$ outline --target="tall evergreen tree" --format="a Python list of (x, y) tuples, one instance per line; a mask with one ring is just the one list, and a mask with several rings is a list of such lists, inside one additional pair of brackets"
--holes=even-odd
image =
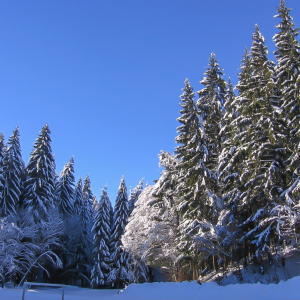
[(82, 183), (82, 179), (80, 178), (76, 185), (74, 193), (74, 211), (77, 216), (80, 216), (83, 204), (83, 200)]
[(197, 108), (194, 99), (194, 94), (193, 89), (190, 85), (189, 81), (186, 78), (180, 102), (181, 110), (180, 109), (181, 116), (177, 120), (182, 124), (177, 129), (178, 135), (175, 140), (176, 143), (180, 145), (175, 148), (176, 157), (178, 160), (177, 170), (178, 168), (178, 192), (182, 199), (178, 207), (179, 211), (183, 214), (183, 220), (189, 219), (191, 222), (198, 218), (203, 218), (207, 213), (204, 203), (201, 198), (205, 192), (203, 190), (204, 186), (202, 185), (204, 176), (211, 177), (215, 176), (207, 167), (208, 157), (207, 140), (203, 124), (203, 120), (202, 116), (199, 117)]
[(24, 186), (24, 205), (33, 216), (35, 222), (37, 223), (47, 221), (49, 217), (49, 210), (53, 208), (53, 195), (55, 187), (55, 170), (54, 168), (55, 164), (51, 146), (50, 130), (47, 123), (42, 129), (34, 145), (33, 151), (31, 152), (29, 162), (26, 169), (27, 170), (28, 176)]
[(98, 202), (96, 195), (94, 195), (93, 198), (93, 206), (92, 207), (94, 212), (98, 211), (97, 210)]
[[(219, 172), (219, 178), (221, 178), (223, 185), (223, 203), (231, 209), (223, 211), (220, 218), (226, 219), (226, 223), (230, 225), (232, 223), (234, 224), (238, 221), (233, 214), (236, 212), (239, 205), (239, 200), (242, 193), (242, 184), (239, 178), (242, 171), (246, 174), (248, 173), (248, 167), (244, 161), (246, 154), (246, 147), (244, 147), (247, 137), (247, 123), (251, 118), (246, 118), (241, 109), (248, 106), (244, 104), (245, 93), (250, 89), (250, 85), (252, 73), (251, 68), (251, 57), (249, 52), (246, 47), (241, 61), (240, 72), (238, 76), (239, 81), (236, 87), (238, 91), (239, 95), (233, 99), (231, 104), (225, 102), (226, 108), (233, 109), (235, 113), (228, 120), (229, 123), (224, 132), (226, 138), (223, 144), (223, 149), (219, 158), (219, 164), (218, 168)], [(241, 213), (238, 217), (242, 217)]]
[(94, 224), (92, 230), (94, 231), (93, 244), (93, 267), (91, 273), (91, 285), (94, 289), (105, 285), (109, 273), (110, 251), (109, 247), (111, 231), (110, 223), (111, 203), (107, 194), (107, 189), (106, 187), (102, 190), (102, 194), (99, 203), (96, 208), (96, 214), (94, 220)]
[[(277, 113), (276, 100), (276, 87), (273, 80), (274, 66), (267, 58), (267, 49), (264, 45), (264, 38), (256, 25), (249, 57), (247, 51), (241, 69), (239, 84), (237, 86), (240, 95), (235, 100), (237, 115), (231, 122), (231, 136), (225, 143), (229, 159), (223, 166), (223, 170), (220, 175), (224, 178), (225, 197), (223, 199), (227, 210), (221, 214), (222, 222), (233, 225), (238, 225), (235, 236), (240, 236), (240, 242), (251, 242), (257, 252), (257, 257), (262, 249), (266, 250), (271, 239), (276, 232), (276, 227), (281, 221), (275, 216), (278, 206), (278, 197), (284, 185), (283, 164), (286, 153), (284, 146), (284, 125)], [(222, 152), (223, 157), (227, 156)]]
[(131, 214), (134, 208), (134, 206), (137, 200), (143, 189), (143, 179), (141, 179), (141, 180), (137, 186), (132, 190), (130, 190), (129, 205), (129, 215)]
[(279, 87), (282, 93), (282, 107), (284, 108), (286, 116), (292, 128), (299, 127), (299, 122), (297, 118), (300, 112), (299, 107), (299, 99), (300, 95), (299, 91), (300, 81), (299, 77), (300, 67), (300, 51), (299, 53), (300, 45), (296, 38), (299, 32), (299, 28), (295, 29), (293, 19), (288, 12), (292, 11), (286, 7), (284, 0), (280, 0), (280, 4), (277, 8), (278, 14), (274, 16), (281, 19), (280, 23), (275, 27), (279, 29), (279, 31), (273, 38), (276, 48), (274, 54), (277, 61), (276, 72), (276, 83)]
[(74, 161), (73, 156), (70, 160), (70, 162), (65, 165), (60, 175), (60, 177), (58, 183), (57, 193), (58, 201), (58, 208), (60, 213), (63, 217), (70, 216), (73, 214), (74, 210), (74, 187), (75, 183), (74, 168)]
[(197, 103), (199, 109), (199, 113), (203, 119), (205, 132), (208, 142), (209, 158), (209, 162), (208, 166), (211, 171), (216, 171), (216, 167), (218, 163), (218, 157), (221, 151), (222, 143), (220, 134), (222, 121), (225, 112), (224, 105), (226, 94), (226, 83), (222, 76), (224, 75), (223, 71), (220, 67), (214, 53), (212, 53), (209, 62), (209, 66), (204, 74), (204, 78), (199, 82), (204, 85), (204, 88), (197, 92), (199, 96)]
[(286, 169), (285, 170), (287, 184), (290, 185), (283, 194), (288, 202), (290, 203), (296, 204), (299, 197), (300, 175), (300, 142), (299, 144), (300, 132), (299, 127), (300, 123), (299, 119), (300, 109), (300, 51), (299, 52), (300, 46), (297, 40), (299, 29), (294, 27), (293, 19), (290, 15), (291, 9), (286, 8), (284, 0), (280, 0), (280, 4), (277, 8), (278, 14), (274, 16), (280, 19), (280, 23), (275, 27), (280, 31), (272, 37), (275, 42), (276, 49), (274, 53), (277, 63), (275, 70), (275, 76), (276, 84), (280, 91), (279, 96), (281, 96), (281, 108), (283, 108), (283, 115), (287, 124), (287, 134), (286, 145), (287, 143), (290, 156), (285, 162)]
[(21, 153), (21, 149), (19, 135), (19, 128), (17, 126), (12, 135), (9, 139), (7, 144), (7, 148), (3, 156), (3, 170), (4, 184), (3, 193), (0, 205), (0, 216), (4, 217), (5, 216), (17, 213), (17, 207), (19, 204), (19, 198), (21, 194), (22, 190), (23, 178), (24, 180), (25, 165)]
[(206, 170), (203, 176), (201, 184), (202, 186), (202, 197), (201, 201), (205, 206), (205, 219), (209, 220), (214, 223), (216, 223), (219, 211), (222, 207), (221, 200), (221, 189), (217, 174), (218, 161), (222, 146), (222, 123), (225, 112), (224, 104), (227, 93), (227, 85), (222, 76), (224, 75), (223, 70), (221, 69), (214, 53), (212, 53), (209, 61), (209, 65), (206, 69), (204, 76), (200, 83), (204, 85), (204, 88), (197, 92), (200, 98), (197, 101), (198, 113), (203, 121), (203, 129), (205, 133), (206, 142), (205, 143), (207, 151), (206, 156)]
[(193, 261), (193, 265), (199, 263), (199, 247), (195, 242), (201, 233), (203, 228), (208, 228), (209, 223), (217, 221), (218, 213), (221, 209), (221, 205), (220, 192), (218, 186), (218, 179), (216, 173), (217, 161), (221, 145), (220, 130), (221, 132), (221, 123), (224, 113), (224, 99), (226, 91), (226, 84), (222, 77), (223, 74), (216, 59), (213, 53), (209, 60), (209, 66), (201, 83), (205, 86), (199, 93), (199, 100), (195, 103), (193, 90), (186, 79), (180, 104), (183, 110), (180, 110), (181, 116), (177, 119), (182, 125), (177, 128), (178, 135), (175, 140), (180, 145), (175, 148), (176, 157), (178, 161), (177, 166), (178, 173), (173, 175), (178, 177), (177, 192), (179, 196), (179, 200), (177, 206), (181, 215), (179, 223), (179, 229), (181, 233), (178, 243), (178, 247), (185, 257), (189, 257)]
[(93, 210), (93, 194), (91, 188), (91, 184), (90, 179), (88, 174), (87, 176), (84, 180), (84, 183), (82, 191), (83, 195), (82, 202), (81, 218), (83, 231), (84, 235), (88, 236), (92, 223), (94, 213)]
[(3, 196), (3, 191), (5, 183), (3, 171), (3, 164), (5, 148), (4, 143), (4, 137), (3, 133), (0, 133), (0, 202), (2, 202)]
[(113, 286), (122, 286), (127, 283), (131, 281), (131, 268), (130, 261), (131, 259), (129, 253), (125, 252), (122, 247), (121, 237), (124, 232), (125, 227), (127, 223), (128, 215), (128, 200), (127, 189), (123, 176), (118, 190), (114, 211), (113, 223), (111, 239), (110, 245), (111, 253), (111, 271), (110, 271), (107, 279), (107, 283)]

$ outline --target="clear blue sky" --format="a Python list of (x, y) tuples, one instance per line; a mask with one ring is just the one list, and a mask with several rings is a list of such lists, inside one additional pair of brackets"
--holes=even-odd
[[(279, 22), (274, 17), (279, 0), (213, 0), (209, 1), (173, 0), (93, 0), (9, 1), (1, 0), (0, 5), (0, 100), (0, 129), (7, 139), (17, 124), (20, 128), (23, 159), (27, 164), (34, 141), (43, 125), (48, 122), (52, 133), (52, 146), (56, 159), (58, 174), (69, 159), (74, 155), (76, 180), (90, 174), (93, 192), (99, 197), (102, 188), (107, 182), (109, 197), (114, 201), (122, 174), (128, 187), (135, 187), (143, 176), (150, 183), (159, 178), (158, 153), (162, 150), (172, 152), (175, 145), (179, 97), (186, 77), (197, 92), (201, 87), (200, 83), (211, 52), (215, 52), (225, 73), (225, 79), (232, 78), (233, 83), (237, 84), (237, 71), (245, 46), (250, 47), (252, 34), (256, 22), (264, 35), (273, 60), (274, 44), (271, 37), (278, 31), (273, 27)], [(293, 8), (292, 13), (296, 26), (300, 26), (300, 0), (286, 0), (287, 7)]]

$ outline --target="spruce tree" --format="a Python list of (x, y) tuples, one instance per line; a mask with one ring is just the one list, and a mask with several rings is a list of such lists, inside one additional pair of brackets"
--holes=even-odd
[(234, 98), (232, 102), (225, 102), (226, 108), (230, 109), (227, 111), (228, 115), (230, 110), (234, 110), (234, 114), (231, 117), (227, 119), (228, 123), (227, 127), (224, 127), (223, 135), (225, 135), (225, 139), (223, 143), (223, 149), (220, 155), (218, 168), (219, 172), (219, 178), (221, 179), (223, 186), (223, 202), (225, 206), (223, 211), (219, 218), (222, 218), (221, 223), (225, 222), (229, 225), (239, 223), (239, 218), (242, 218), (242, 213), (235, 217), (243, 187), (239, 177), (243, 170), (246, 175), (248, 172), (248, 167), (245, 163), (244, 160), (246, 156), (246, 147), (243, 146), (246, 142), (247, 136), (248, 121), (252, 118), (245, 118), (242, 109), (247, 106), (243, 106), (246, 98), (245, 94), (250, 88), (250, 83), (252, 74), (251, 67), (251, 59), (249, 51), (246, 48), (242, 57), (240, 69), (238, 76), (239, 82), (235, 88), (238, 90), (238, 96)]
[(208, 159), (207, 138), (204, 128), (202, 116), (199, 116), (197, 107), (195, 103), (193, 89), (186, 78), (180, 102), (181, 110), (180, 109), (181, 116), (177, 120), (182, 124), (176, 129), (179, 134), (175, 139), (175, 142), (180, 145), (175, 148), (176, 159), (178, 160), (177, 170), (178, 174), (178, 185), (177, 189), (181, 199), (178, 209), (183, 215), (183, 220), (189, 220), (191, 222), (198, 218), (205, 218), (208, 213), (206, 206), (202, 199), (204, 193), (205, 185), (202, 185), (204, 176), (213, 177), (215, 176), (207, 167)]
[(96, 195), (94, 195), (93, 198), (93, 206), (92, 207), (94, 212), (98, 211), (97, 210), (98, 202)]
[(198, 113), (203, 122), (203, 128), (205, 135), (205, 143), (207, 151), (205, 159), (206, 159), (205, 165), (206, 169), (203, 175), (201, 183), (202, 188), (202, 199), (201, 201), (204, 205), (204, 218), (214, 223), (217, 223), (218, 214), (222, 207), (221, 198), (221, 192), (220, 183), (218, 179), (218, 161), (222, 146), (222, 123), (225, 112), (224, 104), (227, 93), (227, 85), (222, 76), (224, 75), (223, 70), (221, 69), (214, 53), (212, 53), (209, 61), (209, 65), (206, 69), (203, 79), (199, 82), (205, 87), (196, 93), (198, 93), (199, 97), (197, 101)]
[(286, 198), (287, 203), (294, 204), (298, 204), (299, 195), (300, 169), (300, 142), (299, 144), (300, 132), (299, 127), (300, 123), (299, 119), (300, 109), (300, 76), (299, 78), (300, 70), (300, 45), (296, 38), (299, 32), (299, 28), (294, 28), (295, 25), (290, 14), (291, 9), (288, 9), (285, 5), (285, 1), (281, 0), (277, 10), (278, 14), (274, 16), (280, 19), (280, 23), (275, 27), (280, 31), (272, 37), (275, 42), (276, 49), (274, 53), (277, 63), (275, 70), (275, 76), (276, 84), (280, 91), (279, 96), (280, 96), (282, 112), (284, 118), (287, 125), (287, 138), (285, 143), (288, 144), (289, 156), (285, 163), (286, 168), (285, 171), (288, 187), (282, 195)]
[(3, 162), (5, 149), (4, 142), (4, 137), (3, 133), (0, 133), (0, 202), (2, 202), (3, 196), (3, 191), (5, 183), (3, 171)]
[(203, 119), (204, 123), (203, 123), (208, 142), (207, 146), (209, 151), (209, 159), (208, 168), (212, 171), (216, 171), (216, 167), (218, 163), (218, 157), (221, 151), (222, 144), (220, 135), (222, 120), (225, 113), (224, 105), (226, 94), (226, 83), (222, 76), (224, 75), (223, 71), (220, 67), (214, 53), (212, 53), (209, 62), (209, 66), (204, 74), (204, 78), (199, 82), (204, 85), (204, 88), (197, 92), (199, 96), (197, 103), (199, 109), (199, 113)]
[(277, 61), (276, 72), (276, 83), (280, 89), (282, 94), (282, 107), (285, 111), (285, 114), (290, 124), (291, 128), (297, 128), (299, 124), (297, 117), (300, 113), (299, 106), (299, 99), (300, 95), (299, 90), (300, 82), (299, 78), (300, 66), (300, 51), (299, 53), (300, 46), (296, 38), (299, 32), (299, 29), (294, 28), (294, 23), (292, 18), (289, 13), (291, 9), (286, 8), (284, 0), (280, 0), (280, 4), (277, 8), (278, 14), (274, 17), (281, 18), (280, 22), (276, 27), (279, 31), (273, 38), (276, 48), (274, 54)]
[(229, 138), (225, 143), (225, 148), (221, 160), (227, 157), (226, 163), (222, 165), (220, 175), (223, 179), (225, 194), (223, 198), (226, 209), (221, 213), (222, 224), (233, 225), (236, 231), (235, 236), (240, 238), (239, 243), (250, 242), (254, 245), (258, 257), (261, 250), (265, 251), (274, 233), (277, 222), (271, 216), (278, 203), (278, 198), (284, 185), (283, 162), (287, 152), (284, 146), (284, 135), (285, 127), (278, 113), (276, 98), (277, 89), (274, 83), (274, 65), (267, 58), (267, 49), (264, 43), (264, 39), (256, 24), (252, 40), (252, 46), (249, 53), (245, 53), (237, 87), (239, 94), (235, 101), (237, 114), (235, 118), (231, 121)]
[(81, 178), (80, 178), (76, 185), (74, 193), (74, 211), (77, 216), (80, 216), (81, 214), (83, 203), (82, 180)]
[(34, 145), (33, 151), (31, 152), (29, 162), (26, 168), (28, 175), (27, 179), (24, 185), (24, 204), (26, 208), (33, 216), (35, 222), (37, 223), (47, 221), (49, 217), (49, 212), (53, 207), (53, 195), (55, 187), (55, 170), (54, 168), (55, 164), (51, 146), (50, 130), (47, 123), (42, 129)]
[(130, 216), (134, 208), (134, 206), (137, 200), (143, 189), (143, 179), (141, 179), (141, 180), (137, 186), (132, 190), (130, 190), (129, 204), (129, 214)]
[(115, 203), (113, 222), (112, 232), (110, 245), (111, 257), (111, 271), (110, 271), (107, 279), (107, 283), (112, 285), (112, 287), (116, 286), (118, 287), (130, 282), (132, 280), (131, 275), (132, 272), (130, 263), (131, 259), (129, 254), (123, 250), (122, 245), (121, 236), (123, 235), (125, 227), (127, 223), (128, 215), (128, 201), (127, 188), (123, 177), (122, 177)]
[(58, 183), (57, 191), (58, 203), (58, 209), (60, 213), (64, 218), (72, 215), (74, 211), (74, 187), (75, 183), (74, 168), (74, 161), (73, 156), (70, 160), (70, 162), (65, 165), (60, 175), (60, 177)]
[(17, 208), (19, 204), (19, 200), (22, 190), (23, 178), (24, 180), (25, 165), (21, 153), (21, 149), (19, 135), (19, 129), (17, 126), (13, 133), (13, 135), (8, 139), (7, 148), (4, 153), (3, 158), (3, 180), (4, 184), (2, 197), (0, 205), (0, 216), (3, 217), (17, 213)]
[(219, 152), (221, 149), (220, 126), (224, 113), (224, 99), (226, 91), (226, 84), (222, 77), (223, 74), (216, 59), (214, 54), (212, 53), (205, 76), (201, 82), (205, 87), (198, 92), (199, 96), (199, 100), (195, 103), (193, 90), (188, 81), (186, 79), (180, 103), (182, 110), (180, 110), (181, 115), (177, 120), (182, 124), (177, 129), (178, 135), (175, 140), (179, 145), (175, 149), (177, 162), (177, 173), (172, 176), (177, 178), (177, 185), (176, 189), (178, 194), (177, 209), (180, 214), (179, 224), (180, 236), (178, 242), (178, 248), (182, 252), (184, 257), (188, 257), (192, 260), (192, 264), (198, 264), (200, 260), (199, 253), (199, 246), (196, 242), (199, 238), (203, 229), (208, 228), (210, 222), (216, 223), (218, 214), (222, 207), (221, 202), (218, 180), (216, 172)]
[(91, 286), (94, 288), (98, 288), (102, 286), (106, 285), (106, 282), (110, 268), (109, 269), (110, 256), (110, 252), (109, 248), (111, 231), (110, 223), (111, 203), (107, 194), (107, 189), (106, 187), (102, 190), (102, 194), (99, 203), (96, 208), (96, 212), (94, 220), (94, 224), (92, 229), (94, 233), (93, 242), (93, 267), (91, 273)]
[(90, 179), (88, 174), (87, 176), (84, 180), (84, 183), (82, 191), (83, 196), (82, 201), (81, 219), (82, 225), (83, 235), (88, 236), (92, 225), (93, 215), (94, 215), (93, 210), (93, 194), (91, 188), (91, 184)]

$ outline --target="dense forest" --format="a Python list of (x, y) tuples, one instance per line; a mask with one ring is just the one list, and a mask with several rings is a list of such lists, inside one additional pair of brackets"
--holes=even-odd
[(0, 281), (10, 281), (20, 284), (25, 280), (55, 282), (96, 288), (107, 287), (120, 287), (132, 282), (143, 282), (152, 280), (152, 268), (161, 267), (171, 270), (170, 280), (178, 281), (196, 279), (212, 271), (222, 273), (233, 264), (238, 269), (253, 265), (259, 266), (261, 274), (265, 272), (266, 262), (270, 265), (279, 261), (283, 266), (287, 256), (299, 249), (300, 225), (299, 192), (300, 182), (300, 145), (299, 141), (300, 99), (300, 46), (297, 40), (298, 32), (284, 0), (281, 0), (275, 17), (280, 19), (274, 39), (276, 49), (274, 53), (276, 62), (269, 61), (264, 37), (255, 24), (251, 47), (244, 52), (236, 85), (223, 79), (224, 74), (214, 53), (210, 56), (204, 76), (200, 82), (202, 88), (195, 93), (187, 78), (180, 99), (180, 114), (174, 154), (163, 151), (159, 154), (160, 165), (165, 168), (156, 184), (143, 189), (143, 180), (128, 194), (124, 178), (121, 179), (114, 209), (104, 187), (99, 202), (92, 193), (89, 176), (75, 184), (74, 159), (70, 159), (58, 177), (51, 147), (51, 134), (48, 124), (43, 127), (35, 142), (27, 167), (22, 158), (18, 126), (5, 144), (3, 133), (0, 138)]

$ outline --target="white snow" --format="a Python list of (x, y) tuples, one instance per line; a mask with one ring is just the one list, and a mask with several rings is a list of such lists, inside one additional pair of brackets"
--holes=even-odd
[[(195, 281), (189, 282), (185, 281), (180, 283), (171, 282), (165, 283), (157, 283), (131, 284), (126, 289), (121, 291), (117, 290), (102, 290), (88, 289), (71, 286), (67, 286), (65, 292), (65, 300), (91, 300), (95, 299), (100, 300), (188, 300), (242, 300), (300, 300), (299, 286), (300, 282), (300, 277), (295, 277), (286, 281), (282, 281), (277, 284), (264, 285), (259, 283), (255, 284), (237, 284), (222, 286), (212, 282), (199, 284)], [(25, 294), (25, 300), (32, 300), (39, 299), (48, 300), (55, 300), (61, 299), (61, 290), (57, 289), (43, 288), (44, 289), (28, 290)], [(0, 299), (21, 300), (22, 294), (22, 288), (0, 288)]]

